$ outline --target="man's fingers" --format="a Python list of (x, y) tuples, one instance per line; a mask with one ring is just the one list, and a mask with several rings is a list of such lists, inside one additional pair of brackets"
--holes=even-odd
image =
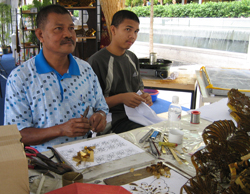
[(85, 123), (81, 122), (82, 123), (75, 123), (75, 126), (73, 127), (80, 129), (90, 129), (91, 126), (89, 122)]
[(104, 117), (100, 114), (94, 114), (90, 119), (90, 121), (92, 128), (91, 130), (95, 132), (100, 132), (104, 130), (106, 126), (106, 121), (105, 117)]
[(86, 132), (79, 132), (73, 133), (75, 134), (71, 137), (74, 137), (85, 136), (88, 131)]

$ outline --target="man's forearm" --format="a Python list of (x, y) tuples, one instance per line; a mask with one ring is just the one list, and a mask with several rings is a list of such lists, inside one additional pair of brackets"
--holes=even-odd
[(61, 136), (61, 134), (60, 125), (56, 125), (58, 126), (55, 126), (47, 128), (25, 128), (20, 131), (22, 138), (22, 142), (26, 145), (38, 145), (46, 142), (53, 139)]

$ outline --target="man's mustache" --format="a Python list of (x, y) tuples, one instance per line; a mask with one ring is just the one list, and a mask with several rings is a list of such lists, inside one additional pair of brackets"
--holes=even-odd
[(68, 44), (68, 41), (71, 41), (74, 46), (74, 41), (70, 38), (68, 38), (63, 40), (59, 43), (61, 44), (59, 45)]

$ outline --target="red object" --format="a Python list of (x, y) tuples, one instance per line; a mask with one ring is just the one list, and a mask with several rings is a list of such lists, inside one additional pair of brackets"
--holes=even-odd
[(159, 91), (154, 89), (144, 89), (145, 94), (146, 93), (149, 93), (151, 95), (152, 101), (152, 102), (156, 101), (157, 97), (159, 93)]
[(105, 185), (92, 184), (84, 183), (75, 183), (66, 186), (47, 193), (45, 194), (132, 194), (121, 186)]
[(198, 111), (192, 111), (191, 113), (195, 115), (199, 115), (201, 113)]
[(200, 111), (191, 111), (191, 119), (190, 123), (195, 124), (199, 124), (200, 122)]
[[(27, 158), (28, 157), (35, 156), (36, 158), (37, 154), (39, 154), (38, 150), (35, 149), (35, 148), (27, 146), (25, 146), (25, 150)], [(31, 153), (26, 153), (29, 152)]]
[(144, 89), (144, 92), (149, 93), (151, 95), (158, 95), (159, 93), (159, 91), (154, 89)]

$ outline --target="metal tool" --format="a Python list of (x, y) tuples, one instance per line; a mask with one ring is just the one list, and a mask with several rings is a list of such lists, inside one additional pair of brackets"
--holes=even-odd
[(90, 106), (87, 106), (87, 107), (84, 112), (82, 116), (84, 118), (86, 118), (88, 114)]
[[(88, 107), (86, 108), (83, 115), (82, 116), (83, 118), (87, 118), (87, 117), (89, 110), (90, 106), (86, 106)], [(89, 131), (92, 133), (89, 133), (88, 138), (92, 137), (96, 137), (97, 133), (91, 130)]]
[(37, 151), (35, 148), (27, 146), (25, 146), (25, 150), (26, 156), (30, 158), (30, 162), (29, 165), (31, 165), (37, 168), (46, 169), (61, 175), (67, 172), (73, 171), (72, 170), (72, 168), (65, 164), (61, 163), (56, 163), (50, 159), (46, 156)]
[[(31, 160), (33, 159), (28, 159), (28, 168), (36, 171), (40, 173), (44, 173), (43, 174), (48, 176), (52, 178), (54, 178), (56, 177), (52, 174), (51, 173), (49, 170), (42, 168), (37, 165), (32, 165), (32, 164)], [(37, 160), (37, 162), (41, 163), (40, 162), (44, 165), (45, 165), (47, 164), (39, 160)]]
[(156, 156), (157, 157), (158, 157), (158, 153), (153, 143), (151, 138), (149, 138), (149, 143), (152, 154)]
[(154, 130), (155, 129), (152, 129), (146, 133), (139, 141), (139, 143), (142, 143), (150, 137)]
[(157, 146), (153, 140), (152, 142), (158, 154), (158, 156), (161, 156), (161, 154), (158, 148), (157, 147)]
[(35, 169), (37, 168), (33, 169), (43, 174), (52, 178), (56, 178), (55, 177), (49, 170), (43, 169)]
[(170, 168), (176, 171), (182, 175), (189, 179), (189, 178), (193, 177), (191, 175), (179, 168), (173, 164), (167, 161), (164, 161), (163, 164), (164, 164)]
[[(52, 147), (47, 147), (47, 149), (51, 149), (51, 150), (53, 153), (53, 155), (50, 159), (54, 157), (55, 156), (58, 162), (61, 163), (65, 163), (62, 159), (62, 158), (58, 152), (56, 151), (57, 150)], [(70, 166), (68, 167), (72, 169), (73, 172), (73, 170)]]

